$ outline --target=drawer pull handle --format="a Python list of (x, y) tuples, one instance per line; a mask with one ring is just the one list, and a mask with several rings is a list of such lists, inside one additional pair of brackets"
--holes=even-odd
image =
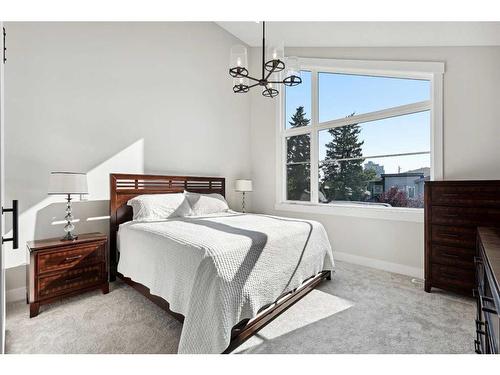
[(486, 307), (482, 307), (482, 311), (493, 314), (497, 314), (497, 311), (493, 309)]
[(485, 301), (488, 303), (494, 303), (494, 302), (493, 298), (486, 296), (480, 294), (479, 296), (481, 305), (481, 309), (484, 313), (485, 312), (493, 314), (498, 314), (496, 310), (494, 308), (490, 308), (484, 305), (487, 305), (483, 302)]
[(479, 341), (478, 340), (474, 340), (475, 350), (476, 353), (478, 354), (482, 354), (481, 347), (481, 345)]
[(444, 257), (451, 258), (455, 258), (453, 259), (459, 258), (459, 256), (454, 254), (447, 253), (443, 253), (442, 256)]
[(459, 236), (459, 234), (449, 233), (444, 232), (440, 232), (439, 235), (445, 237), (458, 238)]
[(82, 255), (76, 255), (78, 256), (67, 257), (66, 256), (65, 261), (70, 261), (78, 259), (82, 257)]
[(65, 282), (69, 282), (76, 281), (82, 278), (81, 274), (80, 276), (78, 276), (70, 278), (65, 279)]
[(494, 302), (493, 298), (482, 295), (481, 294), (481, 299), (486, 301), (489, 302), (493, 303)]

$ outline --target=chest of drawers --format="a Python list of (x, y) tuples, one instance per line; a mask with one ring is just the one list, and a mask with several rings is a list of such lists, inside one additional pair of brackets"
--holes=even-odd
[(425, 183), (425, 290), (430, 293), (432, 286), (445, 290), (471, 295), (474, 287), (474, 261), (477, 226), (500, 226), (500, 181), (431, 181)]
[(475, 258), (476, 274), (474, 294), (476, 299), (477, 309), (475, 324), (476, 331), (475, 348), (476, 353), (481, 354), (498, 354), (500, 350), (500, 290), (499, 286), (500, 274), (500, 228), (479, 227), (477, 239), (477, 257)]
[(40, 305), (46, 304), (63, 297), (74, 295), (90, 290), (101, 288), (104, 294), (109, 292), (107, 266), (107, 236), (99, 233), (80, 234), (75, 241), (63, 241), (59, 238), (34, 241), (28, 242), (27, 246), (30, 254), (30, 263), (27, 274), (28, 294), (28, 301), (30, 305), (30, 317), (38, 316)]

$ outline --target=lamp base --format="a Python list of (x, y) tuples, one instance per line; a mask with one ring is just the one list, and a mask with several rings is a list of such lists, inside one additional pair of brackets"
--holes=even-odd
[(78, 239), (78, 235), (74, 235), (70, 232), (68, 232), (62, 239), (61, 237), (61, 241), (73, 241)]
[(242, 213), (246, 213), (245, 208), (245, 191), (243, 191), (242, 194)]
[(77, 240), (78, 236), (73, 234), (72, 232), (75, 228), (72, 222), (73, 219), (71, 205), (71, 195), (67, 193), (67, 203), (65, 221), (66, 219), (66, 224), (64, 228), (65, 233), (67, 234), (60, 240), (65, 241), (72, 241)]

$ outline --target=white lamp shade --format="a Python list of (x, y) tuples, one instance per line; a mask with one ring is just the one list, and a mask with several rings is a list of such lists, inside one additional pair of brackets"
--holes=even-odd
[(252, 190), (252, 181), (250, 180), (244, 179), (240, 179), (235, 181), (235, 190), (239, 192), (251, 192)]
[(88, 194), (87, 178), (85, 173), (63, 172), (51, 172), (49, 182), (49, 188), (48, 193), (49, 195), (72, 194)]

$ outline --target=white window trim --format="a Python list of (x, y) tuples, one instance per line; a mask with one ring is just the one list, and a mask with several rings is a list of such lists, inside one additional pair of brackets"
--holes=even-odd
[[(276, 197), (275, 210), (286, 211), (360, 217), (366, 218), (418, 222), (424, 222), (424, 214), (422, 209), (393, 207), (365, 206), (345, 203), (323, 204), (318, 203), (318, 178), (311, 178), (311, 202), (286, 201), (286, 137), (306, 133), (311, 133), (311, 176), (318, 176), (318, 131), (351, 123), (367, 122), (408, 113), (415, 113), (427, 110), (431, 110), (431, 180), (443, 180), (443, 77), (446, 65), (442, 62), (379, 61), (299, 58), (301, 69), (311, 71), (311, 105), (312, 109), (311, 118), (311, 125), (306, 128), (285, 129), (284, 123), (285, 101), (284, 89), (276, 102)], [(431, 99), (427, 101), (400, 106), (364, 114), (356, 115), (348, 119), (338, 119), (318, 124), (318, 90), (317, 73), (326, 72), (420, 79), (429, 80), (431, 85)]]

